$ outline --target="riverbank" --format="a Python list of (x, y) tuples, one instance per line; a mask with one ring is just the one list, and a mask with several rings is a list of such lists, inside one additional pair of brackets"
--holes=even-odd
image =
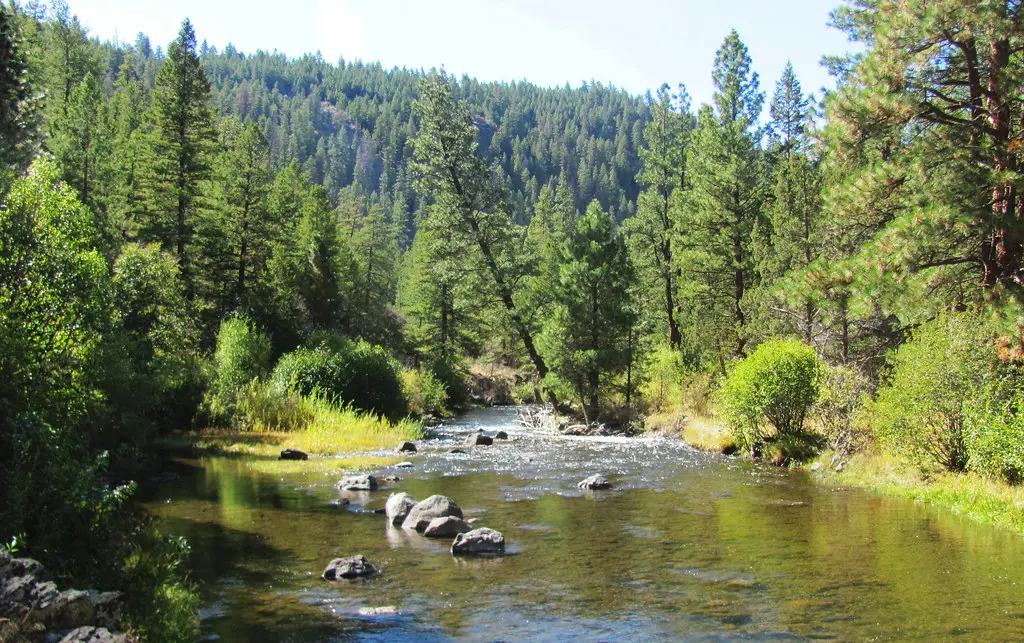
[(926, 477), (909, 465), (890, 456), (871, 453), (858, 453), (846, 459), (840, 473), (829, 467), (833, 454), (825, 451), (819, 459), (822, 465), (814, 477), (828, 484), (839, 484), (863, 488), (892, 497), (910, 499), (943, 507), (979, 523), (1006, 528), (1024, 536), (1024, 488), (984, 478), (974, 473), (944, 473)]
[[(842, 459), (842, 471), (836, 471), (833, 462), (834, 452), (826, 450), (805, 468), (813, 469), (813, 478), (823, 484), (858, 487), (890, 497), (908, 499), (940, 506), (979, 523), (1008, 529), (1024, 536), (1024, 487), (1015, 487), (1002, 482), (990, 480), (973, 473), (923, 475), (911, 465), (888, 455), (868, 452), (858, 453)], [(661, 430), (676, 435), (692, 447), (702, 451), (724, 453), (736, 448), (728, 431), (724, 426), (706, 418), (693, 418), (683, 422), (676, 422)], [(665, 425), (665, 419), (654, 415), (655, 426)]]

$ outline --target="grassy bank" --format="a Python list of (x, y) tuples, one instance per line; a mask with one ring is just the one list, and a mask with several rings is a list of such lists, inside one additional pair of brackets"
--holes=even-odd
[[(829, 466), (833, 455), (832, 451), (824, 451), (819, 458), (820, 466), (814, 478), (826, 484), (858, 487), (888, 496), (930, 503), (967, 517), (979, 523), (1006, 528), (1024, 536), (1024, 487), (1016, 487), (971, 473), (954, 474), (946, 473), (925, 476), (912, 466), (891, 455), (868, 452), (858, 453), (844, 460), (843, 472), (837, 472)], [(679, 417), (653, 416), (648, 419), (648, 426), (655, 430), (678, 436), (691, 446), (704, 451), (723, 453), (735, 445), (726, 427), (707, 418), (689, 418), (684, 421)]]
[[(372, 469), (397, 463), (399, 458), (366, 454), (371, 452), (395, 448), (404, 441), (420, 439), (423, 435), (422, 423), (406, 418), (393, 423), (381, 417), (331, 405), (325, 402), (313, 400), (309, 402), (310, 415), (303, 428), (292, 431), (239, 431), (210, 428), (163, 439), (159, 445), (166, 450), (204, 455), (237, 455), (250, 457), (249, 468), (268, 473), (277, 473)], [(313, 456), (307, 461), (279, 461), (279, 453), (285, 449), (296, 449)]]
[(944, 473), (925, 477), (910, 466), (891, 456), (871, 453), (855, 454), (846, 461), (842, 472), (836, 472), (828, 467), (832, 457), (830, 451), (821, 455), (822, 466), (816, 477), (830, 484), (852, 485), (893, 497), (912, 499), (947, 508), (955, 513), (963, 515), (977, 522), (1007, 528), (1024, 536), (1024, 488), (984, 478), (974, 473)]
[(699, 450), (720, 453), (733, 453), (736, 449), (735, 441), (726, 427), (720, 423), (710, 418), (701, 416), (693, 417), (686, 416), (679, 411), (655, 414), (647, 417), (644, 425), (651, 431), (680, 438), (691, 446)]

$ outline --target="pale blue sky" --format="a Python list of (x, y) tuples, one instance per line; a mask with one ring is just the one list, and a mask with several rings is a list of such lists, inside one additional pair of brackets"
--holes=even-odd
[(806, 92), (832, 83), (818, 62), (823, 53), (842, 53), (850, 47), (843, 34), (826, 26), (829, 13), (840, 0), (417, 0), (293, 0), (289, 2), (255, 0), (68, 0), (71, 9), (94, 36), (132, 41), (139, 30), (150, 36), (154, 46), (171, 41), (184, 17), (191, 17), (199, 38), (219, 48), (230, 42), (241, 51), (278, 50), (292, 57), (319, 50), (332, 63), (339, 57), (381, 62), (387, 67), (431, 68), (443, 65), (451, 72), (496, 81), (526, 80), (545, 86), (596, 80), (640, 93), (664, 83), (685, 83), (696, 104), (711, 100), (710, 73), (715, 51), (729, 30), (735, 27), (749, 48), (763, 88), (770, 92), (786, 61), (791, 59)]

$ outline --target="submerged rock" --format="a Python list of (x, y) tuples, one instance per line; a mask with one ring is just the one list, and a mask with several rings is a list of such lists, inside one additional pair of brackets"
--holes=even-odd
[(453, 500), (445, 496), (439, 495), (433, 495), (413, 506), (402, 524), (403, 529), (411, 529), (422, 532), (434, 519), (449, 516), (463, 518), (463, 512)]
[(279, 460), (301, 460), (303, 461), (308, 460), (308, 454), (296, 449), (286, 449), (280, 452)]
[(503, 431), (499, 431), (494, 435), (494, 439), (501, 440), (508, 440), (509, 438), (507, 432)]
[(448, 451), (448, 453), (453, 454), (465, 454), (468, 452), (463, 449), (457, 448), (453, 448)]
[(393, 494), (388, 498), (385, 509), (388, 520), (391, 525), (399, 526), (403, 523), (411, 510), (415, 506), (416, 502), (408, 493), (401, 493)]
[(373, 576), (376, 572), (376, 569), (366, 558), (360, 555), (344, 558), (339, 558), (332, 560), (322, 574), (323, 579), (329, 581), (336, 581), (344, 579), (348, 579)]
[(389, 475), (382, 478), (386, 482), (397, 482), (401, 481), (401, 477), (394, 475)]
[(405, 461), (394, 465), (398, 468), (411, 468), (415, 466), (412, 462)]
[(503, 554), (505, 550), (505, 541), (502, 533), (492, 529), (484, 527), (457, 535), (451, 547), (451, 554), (456, 555)]
[(459, 518), (454, 516), (447, 516), (432, 520), (423, 532), (424, 536), (430, 538), (450, 538), (462, 533), (468, 532), (472, 529), (466, 522)]
[(407, 441), (401, 444), (398, 449), (399, 452), (417, 452), (417, 447), (413, 442)]
[(359, 613), (360, 616), (389, 616), (398, 615), (400, 610), (395, 606), (382, 606), (380, 607), (366, 607), (360, 608)]
[(612, 488), (611, 484), (606, 477), (599, 474), (595, 474), (578, 483), (578, 488), (589, 490), (603, 490)]
[(343, 490), (352, 491), (369, 491), (376, 490), (378, 486), (376, 478), (371, 474), (365, 475), (344, 477), (336, 486)]

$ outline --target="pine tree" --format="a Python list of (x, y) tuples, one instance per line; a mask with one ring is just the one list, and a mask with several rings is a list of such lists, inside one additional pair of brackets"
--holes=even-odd
[(554, 290), (554, 309), (545, 324), (541, 343), (554, 373), (573, 388), (583, 406), (588, 422), (601, 412), (601, 388), (611, 378), (626, 372), (632, 361), (632, 332), (636, 321), (629, 290), (633, 277), (625, 242), (610, 215), (595, 201), (588, 208), (562, 249), (559, 277)]
[(14, 18), (5, 5), (0, 4), (0, 197), (5, 193), (11, 179), (25, 169), (34, 152), (35, 110), (31, 87), (27, 75), (27, 60), (16, 31)]
[(692, 131), (695, 123), (689, 108), (689, 97), (682, 85), (674, 96), (666, 83), (658, 90), (657, 99), (652, 105), (652, 118), (645, 130), (646, 147), (641, 150), (642, 169), (637, 179), (648, 188), (641, 195), (637, 215), (626, 221), (638, 274), (651, 298), (661, 298), (669, 345), (673, 349), (679, 348), (682, 340), (678, 319), (679, 311), (678, 307), (679, 267), (674, 257), (673, 245), (677, 232), (677, 211), (673, 206), (676, 193), (688, 189), (689, 185), (686, 169), (686, 157)]
[(97, 63), (93, 57), (88, 38), (77, 17), (72, 15), (65, 0), (55, 0), (48, 11), (49, 19), (45, 24), (44, 39), (43, 63), (47, 73), (47, 98), (50, 124), (66, 114), (71, 103), (73, 91), (83, 80), (88, 73), (99, 74)]
[(147, 207), (149, 219), (145, 236), (176, 252), (181, 267), (181, 272), (191, 295), (191, 275), (187, 250), (192, 238), (195, 215), (198, 209), (202, 182), (209, 177), (211, 154), (216, 141), (210, 97), (210, 85), (196, 52), (196, 35), (187, 18), (183, 23), (177, 39), (168, 47), (167, 58), (156, 76), (151, 114), (153, 126), (149, 152), (150, 186)]
[(752, 231), (761, 212), (762, 192), (757, 125), (763, 102), (757, 74), (750, 71), (751, 61), (746, 47), (733, 30), (717, 52), (713, 70), (714, 106), (702, 106), (686, 165), (694, 187), (681, 212), (682, 251), (679, 263), (683, 272), (683, 288), (723, 359), (726, 346), (732, 344), (731, 354), (743, 357), (748, 339), (746, 334), (747, 314), (744, 308), (744, 298), (753, 281), (753, 264), (750, 245)]
[(1024, 196), (1019, 171), (1024, 161), (1021, 114), (1024, 110), (1021, 64), (1016, 54), (1024, 44), (1021, 4), (1015, 1), (939, 0), (848, 2), (834, 14), (834, 22), (870, 48), (861, 58), (837, 62), (845, 70), (846, 82), (827, 100), (829, 161), (843, 172), (826, 197), (830, 216), (848, 228), (856, 223), (860, 236), (869, 238), (846, 267), (856, 275), (854, 289), (865, 302), (881, 302), (888, 311), (899, 310), (905, 322), (914, 322), (950, 305), (988, 305), (1001, 312), (1011, 311), (1024, 324), (1019, 304), (1024, 266)]
[(98, 81), (90, 71), (77, 87), (73, 88), (66, 111), (55, 120), (50, 147), (66, 182), (74, 188), (80, 201), (90, 207), (99, 215), (105, 212), (106, 190), (109, 186), (112, 157), (112, 126), (108, 108)]
[(197, 232), (201, 261), (204, 265), (204, 288), (218, 301), (221, 312), (236, 308), (249, 309), (253, 284), (262, 281), (271, 250), (273, 222), (270, 217), (268, 201), (272, 178), (269, 146), (261, 126), (251, 122), (243, 125), (232, 118), (223, 123), (223, 145), (214, 167), (211, 207), (204, 211)]
[(483, 159), (476, 154), (477, 133), (465, 102), (455, 102), (449, 78), (442, 73), (423, 80), (419, 85), (421, 97), (416, 104), (422, 123), (421, 130), (414, 143), (418, 184), (423, 192), (436, 198), (434, 210), (442, 219), (438, 225), (447, 226), (467, 238), (478, 250), (515, 333), (523, 344), (538, 374), (542, 379), (549, 369), (534, 345), (533, 330), (525, 322), (515, 301), (513, 286), (522, 273), (511, 255), (516, 230), (504, 207), (502, 190), (495, 186)]
[(144, 213), (144, 203), (142, 199), (142, 167), (144, 160), (147, 131), (145, 119), (149, 103), (149, 94), (136, 74), (133, 57), (128, 54), (122, 64), (115, 86), (115, 91), (111, 101), (114, 131), (111, 188), (108, 198), (110, 219), (120, 230), (123, 237), (136, 236), (136, 227)]

